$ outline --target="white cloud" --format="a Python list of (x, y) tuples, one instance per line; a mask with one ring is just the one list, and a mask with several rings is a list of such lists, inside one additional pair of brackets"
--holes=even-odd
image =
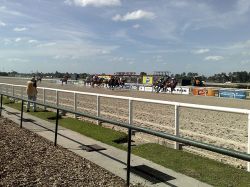
[(208, 56), (204, 58), (204, 60), (209, 61), (217, 61), (222, 60), (225, 58), (222, 56)]
[(70, 60), (74, 60), (79, 59), (79, 56), (73, 55), (57, 55), (51, 58), (54, 58), (52, 59), (59, 60), (63, 60), (67, 59)]
[(7, 60), (10, 62), (29, 62), (29, 60), (28, 59), (16, 58), (8, 58)]
[(250, 40), (245, 40), (247, 41), (237, 43), (233, 45), (228, 47), (228, 49), (234, 49), (249, 48), (250, 46)]
[(153, 19), (155, 18), (155, 14), (152, 12), (145, 11), (141, 10), (139, 10), (132, 12), (128, 12), (126, 15), (122, 16), (118, 14), (113, 17), (112, 20), (115, 21), (127, 21), (132, 20), (147, 19)]
[(141, 27), (140, 26), (139, 24), (135, 24), (134, 26), (133, 24), (133, 28), (137, 29)]
[(111, 52), (107, 50), (100, 50), (100, 54), (110, 54)]
[(199, 49), (195, 51), (192, 52), (195, 54), (202, 54), (206, 53), (210, 51), (210, 49)]
[(50, 43), (40, 44), (36, 46), (38, 47), (48, 47), (56, 45), (56, 43), (54, 42), (48, 42)]
[(24, 27), (20, 28), (17, 27), (17, 28), (12, 29), (16, 32), (20, 32), (25, 31), (28, 29)]
[(6, 23), (5, 23), (1, 21), (0, 22), (0, 27), (2, 27), (6, 26)]
[(0, 6), (0, 13), (2, 13), (16, 16), (22, 16), (23, 14), (19, 12), (7, 9), (5, 6)]
[(17, 38), (16, 37), (15, 42), (17, 42), (21, 41), (21, 38)]
[(28, 40), (28, 43), (37, 43), (39, 41), (35, 40)]
[(117, 63), (121, 63), (130, 64), (131, 65), (135, 63), (135, 59), (131, 58), (121, 57), (122, 56), (118, 57), (113, 57), (109, 60), (112, 62)]
[(119, 0), (65, 0), (64, 3), (70, 5), (75, 4), (73, 5), (85, 7), (88, 6), (100, 7), (107, 6), (117, 6), (121, 5), (121, 1)]

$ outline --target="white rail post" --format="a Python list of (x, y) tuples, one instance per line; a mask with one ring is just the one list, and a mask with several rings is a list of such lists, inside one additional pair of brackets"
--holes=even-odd
[(14, 96), (14, 85), (12, 85), (12, 96)]
[(133, 122), (133, 100), (130, 100), (129, 98), (129, 120), (128, 121), (131, 126)]
[(56, 104), (57, 108), (59, 104), (59, 92), (60, 91), (56, 90)]
[[(175, 135), (178, 136), (179, 136), (179, 106), (177, 105), (175, 105)], [(179, 143), (177, 142), (175, 142), (174, 148), (177, 149), (181, 148), (179, 147)]]
[[(47, 103), (46, 102), (46, 94), (45, 96), (46, 92), (45, 94), (45, 88), (43, 88), (43, 104)], [(46, 110), (46, 106), (44, 106), (44, 110)]]
[(24, 99), (24, 87), (21, 87), (21, 98)]
[[(97, 117), (100, 117), (100, 97), (101, 96), (97, 95)], [(100, 125), (100, 121), (98, 119), (97, 121), (97, 125)]]
[[(76, 113), (77, 109), (77, 95), (75, 91), (74, 93), (74, 110)], [(77, 115), (75, 113), (74, 117), (77, 118)]]
[[(246, 153), (250, 154), (250, 112), (248, 115), (248, 152)], [(247, 171), (250, 172), (250, 162), (248, 162), (247, 165)]]

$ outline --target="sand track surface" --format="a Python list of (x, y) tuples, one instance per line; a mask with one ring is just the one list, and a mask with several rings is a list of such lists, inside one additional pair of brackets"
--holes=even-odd
[[(211, 144), (244, 152), (247, 150), (247, 115), (223, 112), (219, 112), (213, 111), (180, 107), (180, 134), (181, 136)], [(94, 93), (98, 93), (123, 96), (179, 102), (205, 105), (216, 106), (220, 106), (233, 108), (250, 109), (250, 101), (246, 100), (232, 99), (213, 97), (167, 94), (161, 94), (135, 91), (121, 90), (112, 90), (101, 88), (95, 88), (85, 87), (81, 85), (61, 85), (44, 81), (37, 86), (46, 87)], [(133, 102), (133, 125), (140, 126), (173, 134), (175, 119), (174, 106), (158, 104), (138, 102)], [(109, 98), (101, 98), (101, 116), (119, 121), (128, 122), (128, 101), (124, 100)], [(96, 115), (96, 96), (77, 95), (77, 111), (86, 112), (90, 114)], [(194, 150), (199, 154), (204, 155), (233, 164), (243, 167), (247, 166), (245, 162), (201, 150)], [(59, 93), (59, 105), (72, 109), (73, 109), (73, 94), (67, 93)], [(26, 84), (26, 80), (10, 79), (0, 78), (0, 83), (21, 84)], [(55, 103), (55, 92), (51, 91), (46, 93), (50, 102), (47, 103)], [(149, 141), (155, 140), (161, 143), (161, 140), (154, 138), (149, 138), (146, 136), (142, 136), (142, 139)], [(42, 91), (39, 89), (39, 97), (42, 98)], [(17, 89), (15, 93), (19, 93)], [(187, 150), (191, 150), (188, 146)]]

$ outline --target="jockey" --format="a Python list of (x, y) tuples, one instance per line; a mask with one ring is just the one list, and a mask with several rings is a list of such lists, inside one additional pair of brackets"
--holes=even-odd
[(171, 83), (175, 83), (176, 80), (173, 76), (170, 81)]
[(96, 81), (97, 81), (98, 77), (97, 75), (93, 75), (93, 80)]
[(164, 77), (161, 77), (158, 81), (158, 83), (160, 83), (164, 82)]

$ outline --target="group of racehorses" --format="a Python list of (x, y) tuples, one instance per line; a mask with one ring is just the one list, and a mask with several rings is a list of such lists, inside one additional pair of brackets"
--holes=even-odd
[(123, 88), (125, 84), (125, 79), (117, 76), (111, 76), (110, 79), (106, 79), (102, 77), (95, 76), (91, 76), (86, 79), (85, 83), (89, 84), (93, 87), (107, 87), (111, 89), (118, 88)]
[(154, 86), (154, 90), (158, 93), (162, 90), (164, 92), (168, 91), (167, 88), (171, 88), (170, 89), (171, 94), (174, 90), (178, 82), (177, 81), (175, 78), (172, 78), (168, 76), (166, 76), (159, 79), (159, 80), (155, 82)]
[[(89, 76), (85, 81), (85, 83), (90, 85), (94, 88), (95, 87), (106, 87), (112, 89), (112, 90), (116, 88), (123, 88), (125, 84), (126, 80), (124, 78), (116, 76), (112, 76), (108, 79), (94, 75), (93, 76)], [(153, 86), (154, 90), (158, 93), (161, 91), (165, 92), (169, 90), (167, 89), (170, 88), (169, 92), (170, 90), (171, 94), (174, 90), (178, 82), (177, 81), (175, 78), (172, 78), (168, 76), (164, 76), (166, 77), (162, 77), (153, 84)], [(64, 76), (61, 80), (62, 84), (65, 83), (67, 84), (68, 78), (68, 76)]]
[[(93, 87), (107, 87), (111, 89), (118, 88), (123, 88), (125, 84), (125, 79), (117, 76), (111, 76), (111, 78), (110, 79), (106, 79), (101, 77), (95, 76), (91, 76), (86, 79), (86, 83), (88, 83)], [(169, 92), (170, 90), (171, 94), (174, 90), (178, 82), (177, 81), (175, 78), (172, 78), (168, 76), (166, 76), (161, 78), (153, 84), (154, 91), (155, 90), (158, 94), (161, 90), (164, 92), (166, 92), (168, 88), (170, 88)]]

